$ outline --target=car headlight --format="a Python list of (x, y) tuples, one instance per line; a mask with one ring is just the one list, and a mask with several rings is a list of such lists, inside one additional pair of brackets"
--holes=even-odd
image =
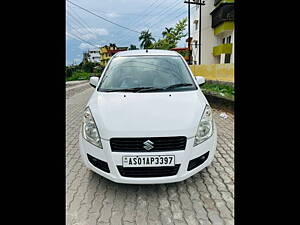
[(100, 137), (96, 124), (94, 120), (91, 112), (89, 108), (90, 107), (87, 107), (84, 112), (82, 130), (83, 138), (92, 144), (102, 149), (103, 148), (102, 145)]
[(194, 147), (198, 145), (206, 140), (212, 136), (213, 132), (213, 118), (211, 109), (209, 105), (206, 105), (198, 127), (194, 142)]

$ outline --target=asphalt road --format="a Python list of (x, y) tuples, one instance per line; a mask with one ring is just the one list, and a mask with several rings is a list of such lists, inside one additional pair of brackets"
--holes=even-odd
[(164, 224), (211, 224), (215, 225), (222, 224), (234, 224), (234, 115), (227, 113), (228, 117), (226, 118), (219, 117), (222, 111), (218, 110), (214, 110), (214, 116), (218, 129), (218, 143), (215, 158), (210, 166), (192, 177), (182, 182), (170, 184), (150, 185), (138, 185), (116, 184), (89, 171), (81, 161), (78, 144), (79, 129), (82, 119), (83, 110), (86, 103), (93, 90), (88, 84), (84, 85), (81, 84), (78, 88), (67, 89), (66, 94), (66, 202), (66, 218), (67, 224), (79, 225), (110, 224), (114, 225), (123, 224), (135, 224), (140, 225), (151, 224), (155, 225)]

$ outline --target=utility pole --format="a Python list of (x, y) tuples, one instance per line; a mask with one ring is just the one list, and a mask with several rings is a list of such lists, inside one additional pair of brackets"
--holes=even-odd
[[(190, 35), (190, 3), (188, 2), (188, 46), (189, 58), (188, 62), (190, 63), (188, 63), (190, 66), (191, 62), (191, 50)], [(186, 3), (187, 3), (187, 2), (183, 2)]]
[[(202, 1), (200, 0), (199, 4), (198, 2), (194, 2), (186, 1), (183, 3), (188, 3), (188, 15), (189, 27), (188, 31), (189, 35), (189, 40), (190, 38), (190, 4), (200, 5), (198, 6), (200, 6), (199, 11), (199, 45), (198, 43), (199, 49), (199, 58), (198, 63), (200, 66), (201, 62), (201, 21), (202, 23), (201, 14), (201, 6), (204, 5), (205, 5), (205, 1), (200, 2)], [(191, 59), (190, 54), (191, 56), (190, 52), (189, 50), (189, 61), (190, 63), (190, 57)], [(189, 42), (189, 49), (190, 51), (190, 40)]]

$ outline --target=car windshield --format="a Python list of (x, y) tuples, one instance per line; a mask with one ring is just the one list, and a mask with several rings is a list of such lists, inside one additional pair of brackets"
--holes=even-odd
[(110, 92), (119, 91), (146, 92), (169, 91), (179, 91), (196, 90), (197, 88), (188, 70), (181, 57), (177, 56), (126, 56), (122, 57), (117, 57), (113, 59), (109, 65), (99, 86), (98, 91)]

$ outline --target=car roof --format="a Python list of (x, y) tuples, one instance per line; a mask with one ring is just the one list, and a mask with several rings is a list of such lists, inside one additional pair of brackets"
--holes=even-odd
[(147, 55), (154, 56), (177, 56), (181, 55), (179, 54), (175, 51), (164, 50), (152, 49), (149, 49), (145, 50), (134, 50), (122, 51), (117, 53), (116, 56), (149, 56)]

